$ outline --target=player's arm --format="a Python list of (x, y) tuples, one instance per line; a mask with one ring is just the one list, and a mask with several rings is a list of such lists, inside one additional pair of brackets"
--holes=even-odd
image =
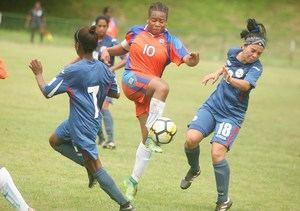
[(191, 53), (190, 53), (184, 56), (183, 58), (183, 62), (189, 66), (191, 67), (195, 66), (199, 63), (200, 57), (199, 58), (199, 53), (193, 53), (195, 52)]
[(105, 64), (110, 65), (109, 63), (110, 59), (110, 56), (116, 56), (125, 55), (129, 50), (129, 45), (126, 40), (125, 40), (120, 43), (120, 44), (112, 46), (113, 47), (105, 48), (101, 53), (101, 59)]
[(221, 68), (223, 69), (223, 74), (222, 72), (224, 80), (232, 86), (238, 89), (243, 92), (246, 92), (250, 90), (251, 89), (251, 85), (248, 81), (241, 79), (234, 78), (231, 76), (230, 75), (227, 68), (225, 67)]
[(202, 79), (202, 84), (206, 85), (209, 82), (207, 81), (212, 81), (211, 84), (214, 84), (219, 78), (222, 74), (223, 72), (223, 68), (225, 67), (223, 67), (221, 68), (216, 71), (205, 76), (203, 80)]
[(127, 58), (127, 55), (122, 55), (124, 56), (120, 56), (121, 60), (122, 61), (120, 61), (114, 65), (109, 68), (114, 72), (119, 69), (125, 66)]
[(43, 77), (43, 68), (41, 62), (36, 59), (35, 59), (31, 61), (29, 66), (33, 73), (34, 73), (36, 81), (40, 89), (44, 96), (45, 96), (44, 93), (44, 89), (46, 85), (45, 81)]

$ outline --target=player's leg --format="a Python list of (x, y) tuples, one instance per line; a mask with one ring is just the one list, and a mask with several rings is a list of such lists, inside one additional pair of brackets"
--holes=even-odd
[(81, 154), (76, 151), (73, 145), (70, 134), (68, 121), (65, 121), (59, 125), (55, 132), (50, 136), (49, 141), (50, 144), (53, 149), (60, 153), (64, 156), (70, 159), (76, 163), (82, 166), (84, 166), (84, 160)]
[(215, 121), (213, 116), (208, 109), (200, 108), (190, 124), (189, 123), (189, 128), (187, 132), (185, 146), (184, 144), (184, 149), (187, 159), (188, 163), (190, 167), (186, 175), (182, 180), (180, 186), (183, 190), (189, 188), (194, 178), (195, 178), (201, 174), (199, 159), (200, 155), (200, 149), (199, 144), (203, 139), (205, 137), (209, 135), (213, 130), (215, 126)]
[(0, 192), (15, 209), (19, 211), (34, 211), (34, 209), (30, 208), (23, 198), (21, 194), (14, 183), (12, 178), (10, 174), (6, 169), (5, 167), (1, 167), (0, 165)]
[(103, 116), (102, 111), (101, 113), (100, 111), (101, 115), (99, 119), (99, 122), (100, 124), (98, 133), (97, 133), (99, 141), (98, 142), (99, 145), (103, 146), (105, 144), (105, 140), (102, 124)]
[(165, 106), (165, 102), (169, 92), (169, 87), (168, 85), (163, 79), (159, 78), (153, 78), (151, 80), (146, 88), (146, 96), (151, 99), (150, 104), (149, 115), (147, 119), (146, 126), (148, 130), (148, 132), (156, 120), (162, 116)]
[(86, 164), (89, 171), (93, 173), (94, 177), (98, 182), (102, 190), (104, 190), (110, 197), (112, 199), (117, 202), (120, 206), (120, 210), (121, 210), (127, 207), (127, 210), (134, 210), (129, 201), (125, 198), (116, 185), (113, 179), (112, 178), (106, 171), (102, 166), (100, 160), (90, 153), (84, 150), (80, 150), (84, 158)]
[(217, 191), (218, 195), (216, 204), (216, 210), (226, 210), (230, 208), (232, 204), (232, 202), (229, 198), (228, 194), (230, 177), (230, 171), (229, 164), (226, 159), (225, 155), (230, 148), (236, 138), (239, 131), (240, 127), (231, 121), (231, 120), (225, 119), (217, 123), (215, 130), (215, 134), (212, 139), (211, 144), (212, 142), (211, 154), (213, 165), (215, 176)]
[(113, 130), (113, 119), (110, 111), (109, 110), (109, 104), (110, 104), (112, 99), (107, 97), (103, 104), (101, 112), (103, 116), (104, 123), (107, 136), (107, 143), (103, 146), (104, 148), (115, 149), (114, 137)]

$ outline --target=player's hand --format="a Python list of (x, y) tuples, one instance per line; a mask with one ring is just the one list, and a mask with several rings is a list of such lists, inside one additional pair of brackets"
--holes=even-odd
[(204, 85), (208, 85), (206, 84), (210, 81), (212, 81), (211, 84), (213, 84), (218, 80), (219, 76), (217, 73), (211, 73), (207, 75), (206, 75), (202, 81), (203, 86)]
[(35, 59), (31, 61), (29, 66), (32, 71), (35, 75), (38, 75), (43, 73), (43, 68), (41, 62), (36, 59)]
[(232, 78), (232, 76), (230, 75), (227, 67), (223, 67), (222, 70), (223, 77), (226, 82), (229, 83), (230, 83), (230, 82)]
[(101, 52), (101, 56), (100, 61), (101, 61), (107, 65), (110, 66), (112, 65), (109, 63), (110, 59), (110, 55), (107, 50), (106, 48), (102, 50), (104, 51)]
[(184, 63), (187, 64), (187, 65), (192, 67), (197, 65), (198, 64), (200, 59), (199, 54), (200, 53), (193, 53), (195, 52), (191, 53), (187, 55), (183, 58)]

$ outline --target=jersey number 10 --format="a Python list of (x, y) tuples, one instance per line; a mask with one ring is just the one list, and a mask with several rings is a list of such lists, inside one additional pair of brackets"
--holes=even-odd
[(155, 54), (155, 50), (154, 46), (153, 46), (146, 44), (145, 45), (143, 50), (143, 54), (145, 54), (149, 56), (150, 57), (151, 57)]

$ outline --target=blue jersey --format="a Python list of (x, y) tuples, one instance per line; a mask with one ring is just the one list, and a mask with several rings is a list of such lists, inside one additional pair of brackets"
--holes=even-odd
[[(107, 35), (103, 37), (103, 39), (98, 41), (97, 47), (95, 51), (93, 53), (93, 58), (99, 60), (101, 57), (101, 51), (105, 48), (111, 47), (118, 44), (118, 41), (114, 38), (111, 37)], [(113, 56), (110, 57), (110, 62), (109, 62), (111, 66), (114, 65), (115, 59), (115, 57)], [(121, 59), (125, 58), (123, 57), (125, 56), (121, 56)]]
[(66, 68), (60, 73), (49, 83), (45, 87), (43, 91), (44, 95), (49, 98), (55, 95), (67, 92), (70, 99), (70, 109), (69, 118), (70, 132), (74, 141), (77, 142), (84, 140), (96, 141), (96, 135), (99, 129), (99, 111), (108, 92), (108, 91), (119, 92), (119, 88), (116, 81), (115, 76), (103, 63), (97, 60), (88, 61), (83, 59), (78, 62), (71, 65)]
[[(248, 105), (249, 96), (251, 89), (247, 92), (243, 92), (227, 83), (223, 78), (218, 85), (216, 90), (212, 94), (204, 104), (204, 107), (207, 106), (222, 117), (228, 118), (240, 126), (242, 124)], [(234, 78), (245, 80), (249, 82), (251, 86), (251, 88), (255, 88), (258, 79), (261, 75), (263, 70), (262, 65), (259, 60), (251, 64), (244, 64), (238, 61), (236, 57), (238, 53), (243, 50), (240, 48), (230, 48), (227, 54), (227, 66), (229, 70), (229, 74)]]

